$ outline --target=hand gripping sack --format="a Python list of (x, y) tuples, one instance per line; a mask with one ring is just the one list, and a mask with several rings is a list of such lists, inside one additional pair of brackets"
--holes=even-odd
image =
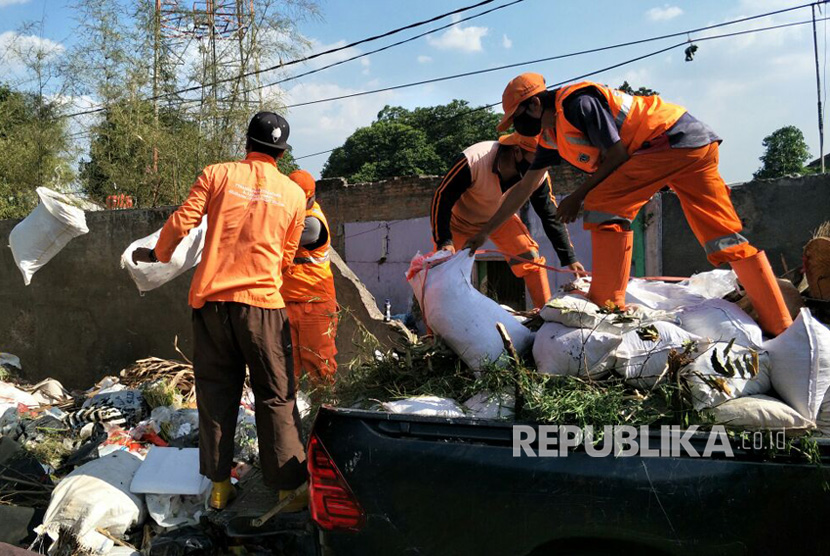
[(555, 322), (546, 322), (536, 333), (533, 348), (533, 354), (538, 372), (547, 374), (589, 377), (598, 379), (607, 375), (614, 362), (612, 354), (623, 338), (619, 335), (582, 328), (570, 328)]
[(468, 250), (464, 250), (449, 258), (446, 253), (441, 251), (429, 256), (416, 256), (412, 261), (407, 277), (424, 316), (426, 323), (434, 333), (441, 337), (466, 364), (475, 370), (480, 370), (486, 363), (496, 363), (505, 351), (502, 340), (495, 326), (499, 323), (504, 325), (517, 351), (522, 352), (530, 348), (533, 340), (533, 333), (523, 326), (501, 306), (472, 287), (471, 276), (474, 258), (469, 256)]
[(809, 309), (803, 308), (793, 324), (780, 335), (764, 343), (763, 348), (769, 352), (771, 362), (772, 386), (782, 399), (807, 419), (816, 420), (822, 429), (826, 429), (826, 422), (830, 420), (830, 398), (827, 394), (830, 387), (830, 330), (820, 322), (814, 319)]
[(207, 218), (203, 218), (199, 226), (192, 229), (176, 248), (169, 263), (144, 263), (134, 264), (132, 260), (132, 253), (137, 248), (154, 248), (161, 233), (161, 229), (130, 244), (121, 256), (121, 267), (126, 268), (140, 292), (150, 291), (163, 285), (196, 266), (200, 262), (207, 228)]
[(25, 285), (30, 285), (33, 274), (47, 263), (75, 237), (88, 233), (84, 211), (72, 205), (70, 200), (65, 196), (43, 187), (35, 189), (41, 202), (29, 215), (12, 229), (9, 238), (9, 244), (16, 264), (22, 273)]

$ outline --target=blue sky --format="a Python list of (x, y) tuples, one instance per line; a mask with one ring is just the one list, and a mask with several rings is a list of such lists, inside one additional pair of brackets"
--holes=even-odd
[[(518, 4), (390, 50), (285, 84), (282, 93), (289, 104), (525, 61), (690, 29), (806, 3), (792, 0), (699, 0), (683, 2), (526, 0)], [(728, 182), (746, 181), (759, 166), (762, 138), (781, 126), (792, 124), (802, 128), (813, 155), (818, 156), (815, 73), (811, 25), (806, 25), (738, 37), (700, 42), (694, 62), (686, 63), (681, 48), (593, 76), (592, 80), (617, 86), (625, 79), (635, 86), (645, 85), (657, 90), (668, 100), (684, 105), (693, 115), (709, 124), (725, 139), (721, 149), (721, 171)], [(535, 71), (545, 75), (549, 83), (561, 81), (658, 50), (684, 40), (672, 39), (390, 92), (295, 108), (288, 112), (296, 157), (337, 147), (357, 128), (369, 124), (384, 105), (391, 104), (410, 108), (445, 103), (455, 98), (465, 99), (475, 106), (499, 101), (506, 82), (522, 71)], [(299, 30), (312, 41), (311, 52), (350, 42), (469, 4), (474, 0), (320, 0), (321, 19), (302, 22)], [(0, 0), (0, 44), (25, 21), (46, 19), (41, 38), (69, 47), (72, 43), (73, 12), (65, 0)], [(709, 35), (810, 19), (810, 9), (805, 9), (713, 31)], [(320, 59), (313, 67), (362, 52), (449, 22), (449, 18), (435, 24)], [(819, 22), (819, 57), (823, 73), (826, 59), (825, 22)], [(326, 155), (301, 160), (303, 166), (318, 176)], [(467, 15), (507, 2), (502, 0)], [(705, 35), (693, 33), (691, 40)]]

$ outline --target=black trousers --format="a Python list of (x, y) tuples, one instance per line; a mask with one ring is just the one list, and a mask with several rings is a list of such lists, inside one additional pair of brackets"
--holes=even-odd
[(285, 309), (266, 309), (233, 302), (209, 302), (199, 309), (194, 309), (192, 317), (194, 336), (194, 369), (199, 421), (200, 472), (214, 482), (229, 478), (233, 462), (234, 436), (247, 366), (255, 399), (256, 423), (261, 466), (265, 484), (272, 488), (286, 490), (295, 489), (306, 480), (305, 453), (301, 438), (300, 419), (296, 404), (290, 331)]

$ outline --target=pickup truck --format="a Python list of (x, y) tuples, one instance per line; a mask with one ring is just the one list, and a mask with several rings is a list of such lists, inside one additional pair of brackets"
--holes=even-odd
[[(566, 457), (513, 457), (513, 423), (462, 418), (441, 418), (324, 407), (318, 413), (308, 442), (312, 517), (318, 528), (322, 556), (369, 555), (520, 556), (683, 555), (830, 554), (830, 493), (825, 490), (830, 474), (825, 466), (830, 460), (830, 440), (817, 438), (811, 447), (820, 454), (820, 461), (811, 463), (792, 452), (745, 446), (746, 439), (733, 440), (734, 457), (589, 457), (582, 448), (568, 453)], [(700, 432), (690, 441), (702, 453), (704, 441)]]

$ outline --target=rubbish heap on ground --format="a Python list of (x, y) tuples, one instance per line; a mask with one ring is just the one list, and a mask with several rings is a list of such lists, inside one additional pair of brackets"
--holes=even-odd
[[(199, 526), (211, 482), (199, 474), (198, 451), (198, 418), (192, 365), (187, 362), (153, 358), (141, 359), (115, 376), (106, 377), (85, 392), (68, 392), (58, 381), (49, 379), (30, 386), (18, 378), (22, 370), (18, 357), (0, 352), (0, 518), (10, 526), (0, 528), (0, 542), (52, 554), (139, 554), (177, 554), (195, 541), (203, 550), (198, 553), (219, 553), (221, 543), (208, 528)], [(239, 411), (233, 479), (241, 479), (257, 464), (258, 454), (253, 415), (253, 394), (247, 385)]]

